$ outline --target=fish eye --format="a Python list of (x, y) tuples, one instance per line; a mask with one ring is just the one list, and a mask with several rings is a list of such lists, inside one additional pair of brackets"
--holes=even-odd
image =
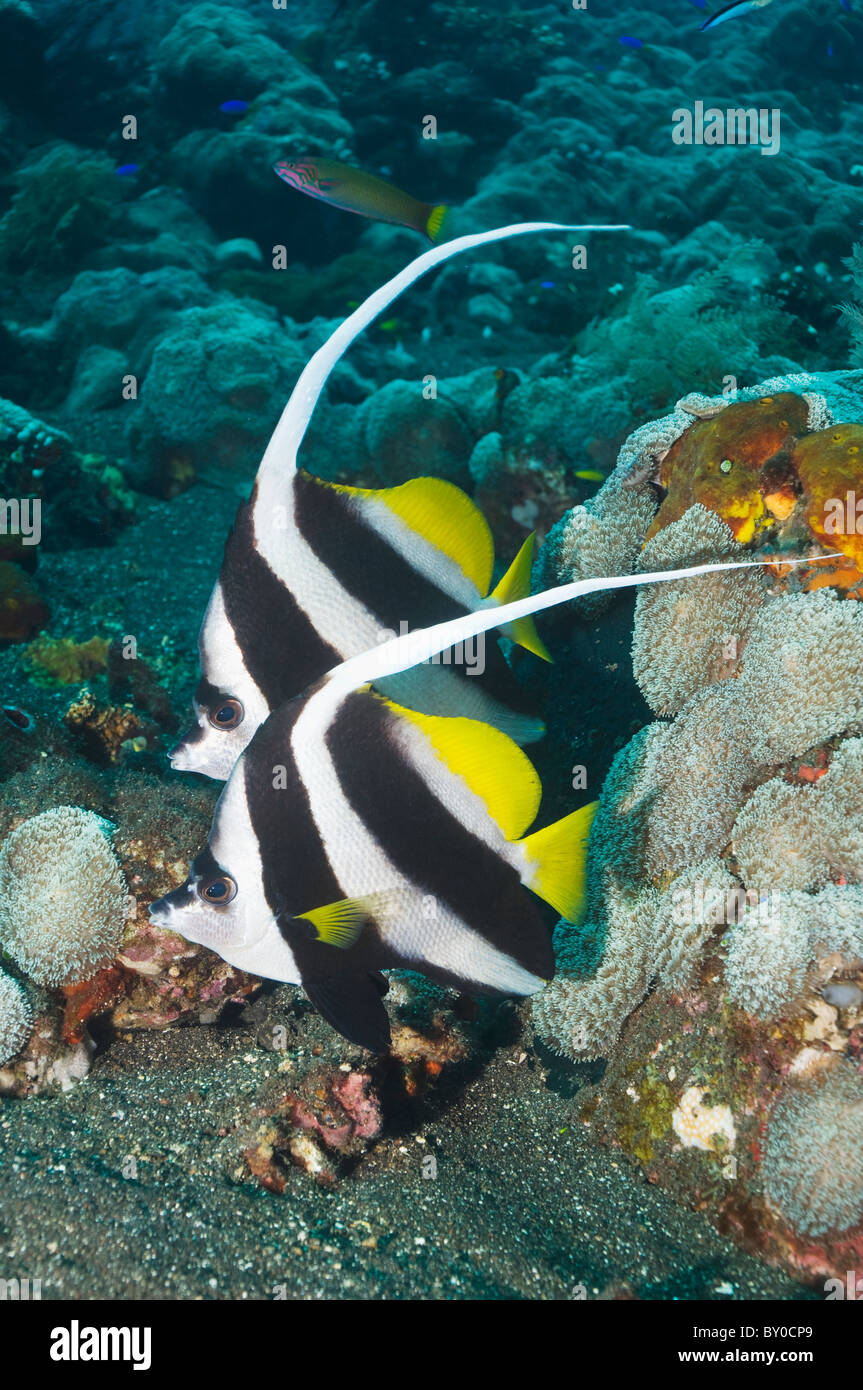
[(213, 727), (222, 730), (230, 730), (235, 728), (242, 722), (244, 715), (244, 710), (240, 701), (232, 697), (226, 700), (208, 713), (209, 721)]
[(220, 906), (224, 906), (235, 898), (237, 891), (237, 884), (228, 874), (221, 874), (203, 881), (198, 888), (199, 895), (205, 902)]

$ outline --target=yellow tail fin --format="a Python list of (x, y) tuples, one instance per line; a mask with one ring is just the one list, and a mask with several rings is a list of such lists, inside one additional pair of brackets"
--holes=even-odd
[[(490, 596), (498, 605), (526, 597), (530, 592), (531, 574), (535, 537), (532, 533), (525, 541), (508, 570)], [(505, 626), (501, 629), (512, 641), (551, 663), (552, 658), (537, 631), (532, 617), (528, 616)]]
[(591, 826), (599, 803), (594, 802), (566, 816), (549, 826), (524, 837), (521, 841), (528, 862), (527, 875), (523, 881), (568, 921), (578, 922), (584, 910), (586, 876), (587, 844)]
[(433, 242), (440, 240), (444, 223), (449, 209), (447, 205), (436, 205), (432, 209), (426, 223), (426, 232), (429, 238)]

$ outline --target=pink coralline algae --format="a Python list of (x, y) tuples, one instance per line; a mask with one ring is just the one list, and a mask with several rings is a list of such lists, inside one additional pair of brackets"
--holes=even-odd
[(374, 1139), (382, 1129), (382, 1116), (378, 1097), (371, 1088), (372, 1078), (366, 1073), (349, 1072), (340, 1080), (333, 1082), (322, 1092), (316, 1089), (312, 1103), (297, 1099), (289, 1108), (292, 1122), (304, 1130), (312, 1132), (330, 1149), (338, 1153), (346, 1153), (354, 1140)]
[(383, 1115), (380, 1100), (372, 1076), (367, 1072), (352, 1071), (332, 1073), (320, 1067), (303, 1079), (300, 1090), (285, 1095), (276, 1106), (266, 1110), (262, 1124), (241, 1133), (239, 1177), (248, 1174), (269, 1190), (281, 1193), (286, 1189), (290, 1167), (299, 1167), (322, 1184), (331, 1185), (351, 1161), (360, 1157), (383, 1130)]

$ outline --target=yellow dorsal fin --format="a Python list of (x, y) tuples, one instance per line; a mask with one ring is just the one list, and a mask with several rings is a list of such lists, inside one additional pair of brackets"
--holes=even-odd
[(568, 921), (579, 922), (584, 906), (587, 846), (591, 825), (599, 803), (594, 802), (566, 816), (549, 826), (524, 837), (522, 841), (528, 863), (527, 875), (523, 880), (536, 894), (547, 902)]
[(386, 701), (395, 713), (421, 730), (439, 758), (483, 800), (491, 817), (497, 824), (507, 840), (516, 840), (536, 818), (542, 791), (539, 776), (524, 752), (503, 732), (483, 722), (462, 717), (428, 716)]
[(466, 493), (452, 483), (433, 477), (418, 477), (394, 488), (366, 489), (334, 484), (327, 485), (354, 497), (383, 503), (411, 529), (452, 560), (475, 585), (481, 597), (487, 596), (491, 581), (494, 561), (494, 547), (490, 529), (483, 515)]
[[(491, 597), (498, 605), (524, 598), (530, 593), (531, 574), (535, 537), (532, 532), (526, 539), (509, 568), (492, 593)], [(532, 616), (527, 616), (501, 628), (511, 640), (550, 663), (552, 659), (537, 631)]]
[(298, 919), (310, 922), (315, 929), (319, 940), (342, 949), (347, 949), (354, 945), (367, 921), (374, 915), (375, 902), (373, 896), (359, 899), (343, 899), (297, 915)]

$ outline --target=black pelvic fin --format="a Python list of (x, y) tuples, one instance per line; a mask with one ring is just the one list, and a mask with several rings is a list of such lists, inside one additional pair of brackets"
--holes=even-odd
[(377, 1053), (385, 1052), (389, 1049), (391, 1035), (388, 1015), (382, 1001), (382, 994), (386, 992), (386, 982), (379, 972), (360, 971), (354, 972), (342, 971), (337, 974), (323, 976), (317, 975), (303, 981), (303, 987), (312, 1003), (329, 1023), (348, 1040)]

